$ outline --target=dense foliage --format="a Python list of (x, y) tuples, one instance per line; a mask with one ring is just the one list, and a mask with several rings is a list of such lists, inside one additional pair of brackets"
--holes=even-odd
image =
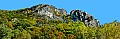
[[(54, 20), (40, 19), (40, 17), (35, 15), (31, 13), (21, 13), (18, 11), (14, 11), (0, 10), (0, 39), (120, 39), (120, 23), (116, 21), (109, 23), (104, 24), (102, 27), (95, 27), (85, 26), (83, 22), (74, 22), (70, 21), (66, 23), (61, 21), (62, 20)], [(65, 19), (70, 19), (69, 17)], [(38, 23), (39, 22), (41, 23)]]

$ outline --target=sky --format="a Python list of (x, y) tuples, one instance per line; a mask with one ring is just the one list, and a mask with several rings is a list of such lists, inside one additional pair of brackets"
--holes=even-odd
[(31, 7), (35, 5), (42, 4), (47, 4), (52, 5), (58, 8), (62, 8), (66, 10), (68, 13), (69, 14), (71, 10), (78, 9), (84, 11), (85, 11), (89, 14), (90, 14), (100, 21), (101, 24), (112, 22), (115, 20), (116, 20), (120, 21), (120, 0), (0, 0), (0, 9), (5, 10), (15, 10), (25, 8)]

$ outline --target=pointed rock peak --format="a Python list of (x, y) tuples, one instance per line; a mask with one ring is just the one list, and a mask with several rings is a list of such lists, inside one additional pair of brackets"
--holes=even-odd
[(72, 20), (76, 22), (79, 21), (85, 22), (83, 23), (87, 26), (100, 26), (100, 24), (98, 20), (96, 19), (94, 19), (94, 17), (86, 12), (84, 10), (84, 12), (81, 10), (72, 10), (70, 13)]

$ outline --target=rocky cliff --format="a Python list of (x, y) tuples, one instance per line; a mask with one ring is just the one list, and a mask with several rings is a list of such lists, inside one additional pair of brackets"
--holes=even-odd
[[(29, 8), (21, 9), (20, 12), (27, 13), (32, 13), (36, 15), (39, 15), (41, 19), (46, 19), (50, 20), (48, 19), (55, 20), (53, 19), (57, 20), (61, 20), (65, 22), (68, 21), (63, 17), (68, 16), (67, 13), (67, 11), (66, 10), (57, 8), (54, 6), (46, 4), (38, 4), (40, 5), (36, 5)], [(87, 26), (100, 26), (100, 24), (98, 20), (93, 18), (95, 17), (91, 15), (86, 12), (84, 12), (81, 10), (72, 10), (70, 13), (71, 21), (78, 22), (76, 21), (80, 21), (85, 22), (83, 23)]]
[(61, 20), (63, 16), (67, 15), (67, 14), (66, 10), (57, 8), (54, 6), (46, 4), (41, 4), (33, 6), (32, 7), (20, 10), (21, 12), (26, 13), (32, 13), (36, 15), (38, 15), (42, 17), (43, 20), (45, 18), (50, 19), (58, 19), (56, 20), (60, 19)]
[(96, 19), (91, 15), (84, 11), (84, 12), (81, 10), (72, 10), (70, 13), (71, 19), (76, 22), (79, 21), (85, 22), (83, 23), (87, 26), (100, 26), (99, 20)]

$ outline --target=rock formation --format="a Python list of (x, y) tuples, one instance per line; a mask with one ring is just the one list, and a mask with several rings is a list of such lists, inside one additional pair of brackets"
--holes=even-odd
[(46, 4), (38, 4), (40, 5), (36, 5), (30, 8), (28, 8), (21, 10), (21, 12), (26, 13), (34, 13), (34, 14), (42, 16), (44, 18), (50, 19), (48, 18), (53, 19), (58, 19), (56, 20), (60, 19), (61, 20), (63, 16), (67, 15), (67, 14), (66, 10), (62, 9), (59, 9), (54, 6)]
[[(36, 15), (40, 15), (38, 16), (42, 19), (47, 19), (50, 20), (48, 19), (55, 20), (61, 20), (65, 22), (67, 22), (65, 18), (64, 20), (64, 16), (67, 16), (67, 11), (63, 9), (59, 9), (54, 6), (46, 4), (38, 4), (40, 5), (36, 5), (34, 6), (29, 8), (21, 9), (20, 12), (27, 13), (32, 13)], [(73, 20), (75, 22), (80, 21), (85, 22), (83, 23), (87, 26), (99, 26), (100, 24), (98, 20), (97, 19), (93, 19), (95, 18), (89, 14), (86, 13), (88, 12), (83, 12), (80, 10), (72, 10), (70, 13), (71, 18), (71, 22)]]
[(76, 22), (79, 21), (85, 22), (83, 23), (87, 26), (100, 26), (100, 24), (98, 20), (96, 19), (94, 19), (94, 17), (86, 12), (84, 12), (81, 10), (72, 10), (70, 13), (71, 19)]

